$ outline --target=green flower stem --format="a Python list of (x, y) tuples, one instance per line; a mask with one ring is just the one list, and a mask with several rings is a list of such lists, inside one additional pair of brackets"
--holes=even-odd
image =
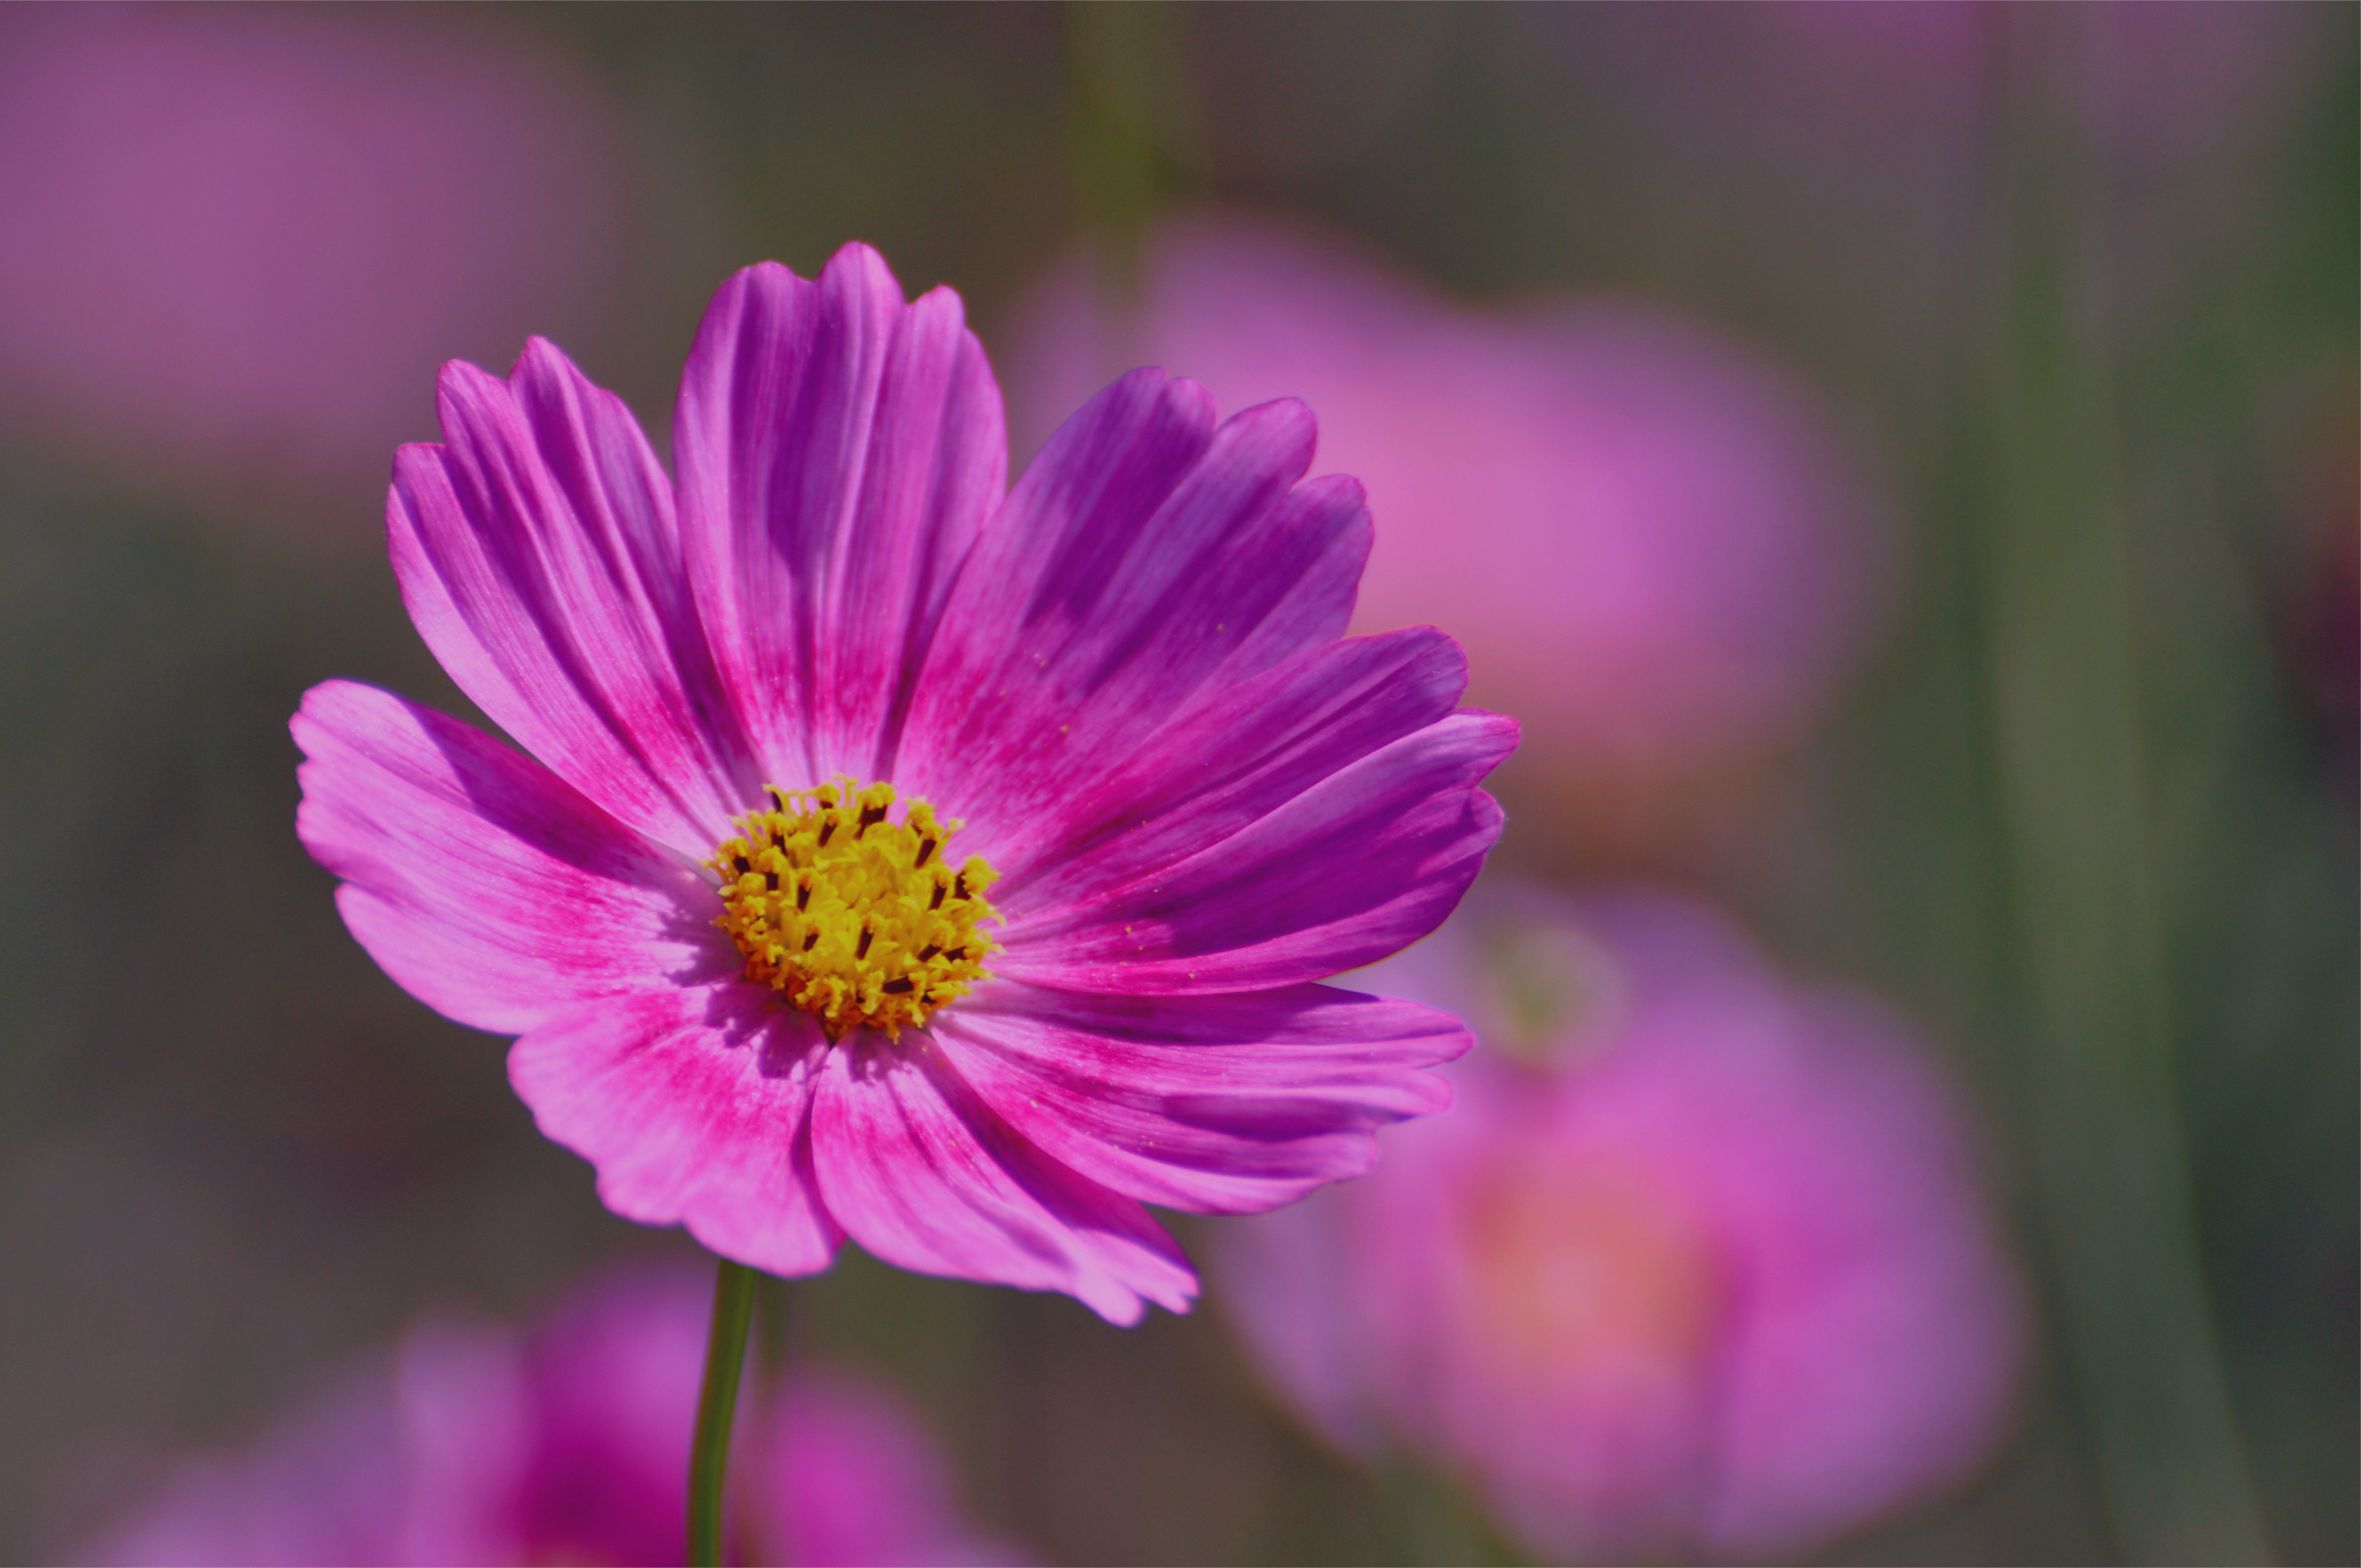
[(1450, 1564), (1483, 1568), (1516, 1568), (1529, 1561), (1515, 1545), (1496, 1530), (1457, 1482), (1403, 1454), (1389, 1454), (1369, 1477), (1378, 1503), (1378, 1522), (1392, 1561), (1412, 1565)]
[(1106, 380), (1156, 357), (1141, 337), (1144, 247), (1156, 213), (1170, 198), (1172, 167), (1161, 149), (1197, 145), (1185, 13), (1165, 0), (1066, 0), (1060, 13), (1067, 56), (1067, 123), (1075, 215), (1089, 242), (1094, 277), (1095, 311), (1093, 356), (1096, 379)]
[(1189, 96), (1180, 64), (1185, 49), (1177, 10), (1170, 5), (1103, 0), (1067, 0), (1061, 15), (1067, 53), (1069, 138), (1077, 216), (1096, 245), (1103, 288), (1121, 308), (1136, 302), (1141, 243), (1162, 192), (1162, 171), (1150, 124), (1160, 120), (1169, 133), (1186, 118)]
[(719, 1259), (707, 1359), (693, 1441), (688, 1486), (687, 1561), (692, 1568), (717, 1568), (721, 1562), (727, 1462), (755, 1290), (757, 1272), (726, 1259)]
[(2088, 133), (2087, 12), (2011, 6), (1997, 11), (2004, 247), (1994, 258), (1989, 360), (1994, 483), (1983, 531), (1985, 613), (2005, 871), (2037, 1149), (2069, 1362), (2118, 1550), (2128, 1563), (2262, 1563), (2268, 1552), (2212, 1325), (2178, 1099), (2163, 902), (2153, 861), (2134, 565), (2141, 542), (2118, 488), (2097, 153)]

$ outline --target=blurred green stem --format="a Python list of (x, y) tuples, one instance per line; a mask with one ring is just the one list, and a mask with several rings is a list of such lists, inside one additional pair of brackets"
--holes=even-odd
[(2178, 1104), (2161, 916), (2153, 870), (2135, 609), (2134, 541), (2119, 489), (2098, 218), (2103, 188), (2084, 122), (2098, 111), (2085, 61), (2090, 16), (2078, 7), (2003, 7), (1992, 13), (1999, 137), (1987, 352), (1992, 477), (1982, 523), (1985, 623), (2006, 883), (2036, 1145), (2071, 1373), (2119, 1553), (2131, 1563), (2259, 1563), (2268, 1553), (2211, 1323)]
[(693, 1439), (688, 1490), (687, 1561), (692, 1568), (715, 1568), (721, 1562), (727, 1463), (757, 1277), (756, 1272), (726, 1259), (719, 1259), (715, 1296), (706, 1363)]
[(1107, 283), (1125, 294), (1136, 287), (1139, 245), (1159, 193), (1159, 164), (1150, 122), (1173, 111), (1163, 100), (1175, 84), (1179, 45), (1174, 13), (1164, 5), (1103, 0), (1067, 0), (1061, 13), (1067, 55), (1071, 151), (1079, 220), (1095, 242)]
[(1066, 0), (1061, 12), (1067, 58), (1070, 147), (1077, 221), (1088, 237), (1095, 273), (1097, 373), (1117, 375), (1141, 362), (1143, 345), (1137, 341), (1143, 254), (1148, 226), (1164, 192), (1167, 168), (1158, 140), (1193, 144), (1195, 118), (1181, 9), (1159, 0)]
[(1415, 1460), (1396, 1453), (1373, 1471), (1370, 1481), (1380, 1506), (1380, 1525), (1398, 1562), (1410, 1565), (1464, 1565), (1467, 1568), (1511, 1568), (1526, 1560), (1491, 1527), (1456, 1483)]

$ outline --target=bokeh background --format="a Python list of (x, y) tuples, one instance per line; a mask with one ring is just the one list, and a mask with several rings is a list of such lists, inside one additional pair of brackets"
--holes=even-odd
[[(1203, 378), (1225, 407), (1301, 392), (1324, 418), (1322, 464), (1367, 478), (1378, 530), (1363, 624), (1438, 620), (1470, 645), (1476, 699), (1527, 719), (1496, 877), (1573, 895), (1645, 885), (1717, 907), (1787, 974), (1872, 994), (1949, 1069), (2034, 1326), (2004, 1441), (1901, 1513), (1856, 1519), (1808, 1549), (1837, 1562), (2356, 1561), (2356, 26), (2347, 5), (1909, 5), (43, 8), (0, 9), (0, 1559), (70, 1558), (195, 1451), (242, 1449), (431, 1314), (522, 1321), (614, 1261), (693, 1252), (600, 1210), (587, 1165), (540, 1139), (504, 1080), (501, 1048), (401, 994), (348, 938), (292, 832), (295, 755), (284, 725), (307, 685), (344, 674), (469, 712), (405, 623), (380, 544), (391, 449), (433, 435), (434, 369), (454, 356), (504, 369), (530, 333), (552, 336), (663, 438), (680, 361), (710, 289), (761, 257), (811, 273), (847, 238), (879, 246), (908, 289), (959, 289), (1009, 394), (1016, 464), (1095, 385), (1135, 362)], [(853, 1254), (776, 1302), (773, 1347), (867, 1370), (930, 1424), (978, 1527), (1047, 1562), (1389, 1562), (1532, 1554), (1442, 1474), (1356, 1461), (1265, 1386), (1215, 1281), (1198, 1314), (1115, 1331), (1071, 1301), (898, 1275)]]

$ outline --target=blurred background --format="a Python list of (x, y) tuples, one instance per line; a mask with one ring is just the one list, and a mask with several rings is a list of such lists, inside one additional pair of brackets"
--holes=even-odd
[[(1951, 1368), (1959, 1415), (1910, 1477), (1799, 1504), (1804, 1481), (1752, 1482), (1767, 1535), (1729, 1524), (1719, 1458), (1658, 1483), (1504, 1473), (1419, 1399), (1386, 1395), (1357, 1437), (1290, 1377), (1254, 1271), (1213, 1269), (1199, 1312), (1115, 1331), (1071, 1301), (901, 1275), (855, 1255), (774, 1301), (765, 1354), (845, 1367), (897, 1396), (939, 1448), (976, 1537), (1044, 1563), (1521, 1561), (1580, 1554), (1906, 1562), (2356, 1560), (2356, 12), (2344, 5), (1887, 5), (14, 8), (0, 10), (0, 1559), (79, 1556), (201, 1453), (247, 1453), (423, 1323), (532, 1324), (615, 1267), (681, 1264), (695, 1249), (607, 1215), (582, 1161), (540, 1139), (504, 1080), (502, 1043), (440, 1020), (375, 970), (295, 840), (291, 714), (308, 685), (349, 675), (471, 714), (409, 629), (382, 555), (382, 494), (394, 445), (433, 437), (434, 367), (455, 356), (502, 370), (537, 332), (630, 401), (663, 446), (678, 367), (711, 289), (762, 257), (810, 275), (848, 238), (877, 245), (908, 290), (957, 288), (1010, 400), (1014, 467), (1096, 386), (1137, 362), (1203, 379), (1225, 410), (1296, 393), (1322, 416), (1321, 470), (1363, 477), (1379, 531), (1356, 628), (1437, 622), (1469, 646), (1473, 701), (1519, 715), (1527, 741), (1494, 783), (1511, 817), (1461, 970), (1499, 992), (1479, 1057), (1510, 1050), (1535, 984), (1566, 1094), (1582, 1099), (1601, 993), (1654, 998), (1743, 969), (1747, 997), (1843, 996), (1875, 1015), (1947, 1165), (1938, 1198), (1845, 1244), (1873, 1286), (1913, 1239), (1954, 1227), (1992, 1312), (1815, 1375), (1909, 1392), (1929, 1364)], [(1654, 1408), (1633, 1344), (1719, 1398), (1752, 1285), (1741, 1223), (1679, 1182), (1679, 1221), (1626, 1195), (1520, 1221), (1513, 1245), (1646, 1284), (1629, 1312), (1554, 1318), (1571, 1407)], [(1831, 1109), (1851, 1068), (1767, 1096), (1813, 1132), (1762, 1137), (1749, 1192), (1905, 1112)], [(1599, 898), (1686, 907), (1710, 942), (1602, 936)], [(1901, 1153), (1864, 1153), (1814, 1206), (1883, 1190)], [(1368, 1357), (1435, 1355), (1425, 1320), (1370, 1331)], [(1807, 1055), (1836, 1014), (1783, 999), (1779, 1036)], [(1201, 1260), (1243, 1222), (1177, 1222)], [(1583, 1533), (1643, 1492), (1648, 1530)], [(1668, 1090), (1665, 1150), (1703, 1138)]]

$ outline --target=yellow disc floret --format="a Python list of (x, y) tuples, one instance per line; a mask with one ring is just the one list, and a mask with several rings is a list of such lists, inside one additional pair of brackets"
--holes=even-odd
[(858, 784), (849, 778), (808, 791), (768, 790), (771, 807), (733, 819), (743, 834), (721, 844), (707, 864), (720, 875), (724, 913), (716, 923), (730, 934), (744, 956), (746, 979), (767, 984), (818, 1018), (832, 1039), (866, 1026), (896, 1037), (987, 975), (981, 965), (995, 946), (976, 928), (998, 914), (983, 896), (997, 875), (979, 856), (953, 868), (945, 847), (961, 822), (939, 822), (928, 803), (910, 800), (900, 822), (889, 819), (896, 794), (889, 784)]

